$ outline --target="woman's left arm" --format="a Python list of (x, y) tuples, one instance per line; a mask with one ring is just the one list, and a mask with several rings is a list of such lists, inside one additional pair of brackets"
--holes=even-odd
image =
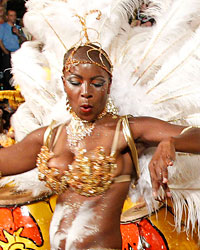
[(140, 117), (138, 118), (134, 118), (130, 122), (135, 139), (142, 142), (147, 146), (157, 146), (156, 150), (149, 164), (149, 169), (151, 177), (153, 194), (156, 198), (158, 189), (162, 186), (166, 192), (166, 196), (170, 196), (170, 192), (167, 185), (168, 179), (168, 166), (172, 166), (175, 160), (175, 151), (185, 152), (192, 153), (200, 153), (200, 128), (194, 128), (186, 129), (186, 127), (174, 125), (157, 119), (146, 117)]

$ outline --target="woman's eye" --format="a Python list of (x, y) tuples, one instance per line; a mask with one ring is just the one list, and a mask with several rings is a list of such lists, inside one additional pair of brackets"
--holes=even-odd
[(103, 86), (105, 82), (93, 82), (92, 84), (96, 87), (102, 87)]
[(69, 83), (75, 86), (78, 86), (82, 83), (76, 80), (67, 80)]

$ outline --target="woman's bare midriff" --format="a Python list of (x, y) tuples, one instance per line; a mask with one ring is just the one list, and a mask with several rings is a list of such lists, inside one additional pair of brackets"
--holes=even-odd
[(104, 248), (121, 249), (122, 239), (121, 241), (120, 224), (120, 219), (121, 211), (129, 189), (130, 181), (125, 183), (119, 183), (113, 184), (108, 191), (101, 195), (94, 197), (85, 197), (78, 194), (69, 189), (59, 197), (57, 202), (57, 206), (61, 206), (65, 207), (66, 213), (60, 221), (57, 232), (54, 234), (66, 233), (66, 237), (60, 241), (59, 249), (73, 249), (80, 250), (87, 249)]

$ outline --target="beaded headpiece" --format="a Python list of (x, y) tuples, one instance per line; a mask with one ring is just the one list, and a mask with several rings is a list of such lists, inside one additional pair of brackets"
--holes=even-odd
[[(94, 13), (96, 13), (99, 15), (95, 18), (100, 21), (101, 16), (101, 12), (98, 10), (91, 10), (91, 11), (85, 14), (84, 17), (78, 16), (80, 15), (76, 15), (74, 16), (78, 17), (80, 22), (82, 26), (82, 29), (80, 39), (75, 46), (70, 49), (66, 54), (70, 51), (70, 53), (67, 57), (67, 60), (64, 56), (64, 69), (65, 71), (69, 71), (71, 66), (75, 66), (81, 64), (94, 64), (102, 68), (112, 76), (112, 72), (113, 68), (112, 64), (107, 54), (101, 47), (99, 43), (95, 42), (91, 42), (89, 38), (88, 31), (92, 28), (88, 28), (86, 22), (87, 16)], [(75, 58), (75, 55), (78, 50), (83, 47), (88, 47), (88, 50), (86, 51), (87, 59), (85, 60), (79, 60)], [(96, 62), (98, 61), (92, 59), (92, 53), (94, 52), (98, 52), (99, 62)], [(97, 30), (91, 29), (94, 31), (98, 34)], [(106, 62), (107, 60), (107, 64), (106, 66)]]

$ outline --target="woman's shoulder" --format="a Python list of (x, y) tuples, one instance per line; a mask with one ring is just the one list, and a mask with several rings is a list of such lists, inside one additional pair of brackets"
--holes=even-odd
[(59, 127), (63, 126), (65, 124), (56, 124), (55, 121), (52, 121), (49, 125), (39, 128), (33, 131), (29, 134), (28, 134), (26, 138), (33, 141), (33, 142), (37, 142), (43, 146), (47, 138), (49, 138), (53, 135), (58, 131)]
[(152, 123), (155, 118), (153, 118), (145, 116), (140, 116), (126, 115), (124, 116), (120, 116), (121, 119), (125, 119), (126, 120), (128, 124), (134, 139), (136, 139), (135, 140), (139, 138), (143, 132), (143, 131), (147, 126), (148, 128), (150, 127)]
[(45, 131), (47, 130), (48, 126), (44, 126), (46, 127), (42, 127), (37, 129), (33, 131), (24, 138), (25, 139), (31, 141), (33, 142), (31, 143), (38, 143), (42, 145), (43, 143)]

